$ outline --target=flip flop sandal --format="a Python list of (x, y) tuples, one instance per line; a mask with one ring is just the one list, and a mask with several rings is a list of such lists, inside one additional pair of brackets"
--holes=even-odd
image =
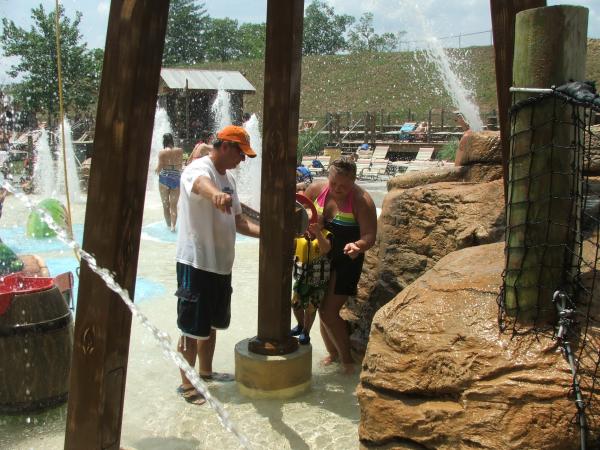
[(211, 382), (231, 382), (235, 381), (235, 377), (233, 374), (225, 373), (213, 372), (212, 374), (204, 375), (201, 374), (200, 376), (204, 381)]
[(206, 400), (202, 394), (198, 393), (194, 387), (192, 386), (185, 388), (183, 386), (179, 386), (175, 391), (188, 403), (193, 404), (198, 406), (206, 403)]

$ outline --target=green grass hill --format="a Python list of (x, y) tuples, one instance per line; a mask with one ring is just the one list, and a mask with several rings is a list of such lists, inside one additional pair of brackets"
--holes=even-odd
[[(322, 117), (326, 112), (342, 112), (351, 111), (355, 113), (367, 111), (376, 112), (383, 110), (387, 113), (398, 113), (404, 117), (409, 109), (417, 114), (417, 118), (426, 118), (428, 108), (440, 108), (453, 109), (451, 101), (436, 70), (426, 60), (422, 52), (402, 52), (398, 53), (369, 53), (327, 56), (308, 56), (303, 58), (302, 71), (300, 116), (305, 119)], [(496, 92), (493, 50), (490, 45), (463, 49), (451, 49), (450, 53), (456, 62), (454, 69), (471, 92), (483, 115), (496, 109)], [(225, 63), (207, 63), (196, 67), (202, 68), (241, 71), (256, 88), (256, 95), (245, 95), (245, 111), (262, 111), (264, 60), (245, 60)], [(600, 82), (600, 39), (590, 39), (588, 45), (587, 78)]]

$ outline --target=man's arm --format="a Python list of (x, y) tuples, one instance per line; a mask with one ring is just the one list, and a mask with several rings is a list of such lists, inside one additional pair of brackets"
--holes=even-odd
[(207, 199), (211, 200), (215, 207), (225, 213), (231, 214), (232, 198), (229, 194), (220, 191), (211, 179), (205, 176), (199, 176), (194, 181), (192, 188), (192, 192)]
[(244, 235), (257, 238), (260, 236), (260, 227), (256, 224), (249, 221), (243, 214), (239, 214), (235, 216), (236, 227), (236, 231)]

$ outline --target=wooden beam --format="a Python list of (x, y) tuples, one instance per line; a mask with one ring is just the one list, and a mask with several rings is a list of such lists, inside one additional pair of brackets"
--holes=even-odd
[(510, 135), (509, 112), (511, 104), (511, 96), (509, 89), (512, 85), (514, 45), (515, 21), (516, 13), (528, 9), (546, 6), (546, 0), (490, 0), (490, 5), (493, 35), (495, 58), (496, 82), (497, 88), (498, 118), (502, 148), (505, 204), (508, 200), (508, 166), (510, 147), (509, 139)]
[(289, 354), (297, 348), (297, 340), (289, 336), (290, 322), (291, 271), (293, 254), (296, 151), (298, 136), (302, 35), (304, 0), (268, 0), (267, 13), (263, 130), (262, 180), (261, 197), (261, 223), (259, 277), (258, 334), (249, 344), (249, 351), (261, 354)]
[[(90, 177), (84, 233), (83, 248), (96, 257), (99, 265), (113, 272), (117, 282), (133, 295), (134, 291), (153, 124), (169, 5), (169, 0), (113, 0), (111, 3), (96, 123), (93, 164)], [(115, 293), (83, 262), (81, 269), (74, 341), (74, 351), (71, 371), (65, 449), (119, 449), (129, 343), (131, 319), (130, 311)]]

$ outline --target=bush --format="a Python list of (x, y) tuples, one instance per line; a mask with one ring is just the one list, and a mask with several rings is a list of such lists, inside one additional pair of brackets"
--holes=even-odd
[(298, 138), (297, 155), (297, 159), (301, 160), (303, 156), (310, 155), (318, 155), (328, 143), (328, 138), (327, 134), (318, 133), (316, 129), (308, 129), (308, 130), (300, 132)]
[(437, 151), (436, 158), (437, 160), (454, 161), (455, 159), (459, 144), (459, 140), (453, 139), (446, 143), (438, 153)]

